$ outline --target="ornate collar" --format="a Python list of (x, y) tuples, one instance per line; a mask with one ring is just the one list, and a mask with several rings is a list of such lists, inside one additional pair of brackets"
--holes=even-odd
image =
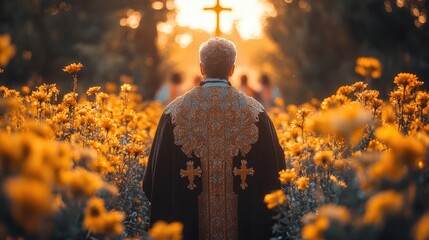
[(228, 80), (224, 79), (214, 78), (207, 78), (206, 80), (201, 82), (200, 85), (201, 86), (203, 86), (207, 84), (215, 84), (215, 86), (223, 85), (223, 84), (231, 86), (231, 84)]

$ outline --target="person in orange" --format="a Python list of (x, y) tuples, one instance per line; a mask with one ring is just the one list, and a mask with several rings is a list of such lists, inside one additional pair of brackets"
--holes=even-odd
[(171, 102), (178, 97), (182, 93), (180, 88), (182, 83), (182, 78), (180, 74), (176, 72), (171, 75), (171, 77), (170, 81), (163, 85), (161, 87), (157, 92), (155, 96), (155, 100), (160, 102), (163, 104), (167, 104)]
[(273, 86), (272, 85), (270, 80), (267, 74), (262, 74), (260, 78), (260, 83), (262, 88), (258, 95), (258, 98), (257, 98), (266, 109), (270, 109), (274, 104), (274, 100), (279, 97), (280, 97), (280, 93), (278, 88)]
[(240, 85), (239, 90), (243, 92), (247, 95), (251, 97), (255, 97), (255, 93), (253, 89), (249, 86), (248, 81), (248, 76), (245, 74), (244, 74), (240, 76)]

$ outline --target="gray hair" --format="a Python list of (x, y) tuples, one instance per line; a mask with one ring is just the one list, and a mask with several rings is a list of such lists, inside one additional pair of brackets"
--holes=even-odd
[(215, 37), (216, 38), (211, 38), (201, 44), (199, 50), (199, 54), (200, 62), (203, 66), (205, 75), (208, 77), (215, 78), (228, 79), (231, 70), (236, 60), (236, 48), (235, 44), (225, 38)]

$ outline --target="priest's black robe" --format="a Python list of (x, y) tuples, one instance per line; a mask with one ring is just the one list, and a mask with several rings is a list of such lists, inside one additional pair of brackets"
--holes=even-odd
[(261, 105), (256, 101), (230, 86), (212, 86), (210, 87), (197, 87), (176, 100), (167, 107), (161, 118), (155, 135), (143, 181), (143, 189), (151, 204), (151, 225), (160, 219), (168, 222), (179, 221), (184, 224), (184, 239), (270, 239), (274, 212), (268, 209), (263, 201), (265, 195), (281, 187), (278, 178), (278, 172), (285, 168), (284, 155), (271, 120)]

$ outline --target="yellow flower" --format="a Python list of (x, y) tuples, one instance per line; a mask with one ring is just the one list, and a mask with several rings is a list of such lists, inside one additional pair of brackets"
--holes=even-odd
[(289, 152), (291, 156), (298, 156), (302, 154), (303, 150), (303, 148), (302, 143), (295, 143), (290, 146)]
[(409, 73), (399, 73), (394, 79), (394, 83), (398, 85), (399, 86), (405, 86), (409, 85), (414, 82), (416, 82), (418, 81), (418, 77), (416, 75)]
[(371, 113), (361, 106), (362, 105), (355, 102), (337, 108), (326, 111), (322, 111), (319, 116), (314, 118), (312, 124), (312, 128), (315, 132), (319, 133), (328, 134), (333, 134), (336, 136), (344, 138), (346, 140), (351, 140), (354, 133), (358, 132), (368, 124), (372, 121)]
[(325, 217), (320, 217), (312, 224), (308, 224), (303, 227), (301, 231), (301, 233), (302, 239), (307, 240), (318, 240), (323, 239), (323, 231), (327, 229), (329, 226), (329, 221), (330, 220)]
[(398, 161), (396, 161), (395, 156), (392, 152), (384, 152), (381, 156), (380, 160), (379, 160), (369, 168), (368, 172), (370, 180), (377, 181), (377, 180), (381, 180), (382, 178), (386, 178), (396, 182), (402, 179), (402, 178), (405, 174), (407, 170), (403, 164), (398, 163)]
[(343, 188), (347, 187), (347, 185), (344, 181), (338, 180), (336, 176), (332, 175), (330, 175), (330, 180), (335, 183), (339, 186)]
[(88, 218), (98, 218), (102, 216), (106, 213), (106, 211), (103, 199), (97, 197), (93, 197), (88, 201), (87, 206), (85, 210), (85, 219)]
[(297, 175), (294, 168), (290, 169), (288, 169), (280, 171), (279, 174), (279, 180), (282, 182), (280, 183), (292, 182), (294, 181), (297, 176)]
[(347, 186), (347, 184), (343, 181), (339, 180), (337, 183), (337, 185), (341, 187), (342, 188), (346, 188)]
[(424, 108), (427, 106), (428, 106), (429, 100), (429, 93), (420, 91), (417, 93), (416, 102), (419, 106), (419, 107), (423, 109)]
[(116, 92), (117, 87), (115, 83), (111, 82), (108, 82), (105, 84), (105, 88), (108, 93), (112, 94)]
[(142, 158), (139, 160), (139, 162), (142, 166), (146, 167), (148, 163), (148, 157), (147, 156)]
[(99, 93), (97, 93), (96, 96), (96, 100), (98, 103), (102, 103), (107, 99), (109, 98), (109, 95), (105, 94), (107, 93), (101, 92)]
[(161, 221), (157, 221), (149, 231), (148, 233), (152, 240), (181, 240), (182, 238), (183, 224), (179, 222), (173, 222), (169, 224), (167, 222)]
[(63, 96), (63, 104), (67, 106), (73, 106), (77, 104), (76, 97), (77, 99), (77, 94), (72, 92), (70, 93), (68, 93)]
[(369, 85), (363, 82), (357, 82), (353, 84), (352, 87), (357, 91), (361, 91), (367, 88), (368, 86)]
[(71, 64), (70, 64), (65, 67), (64, 67), (63, 71), (71, 74), (75, 74), (79, 72), (83, 67), (84, 66), (80, 63), (73, 63)]
[(329, 151), (325, 151), (317, 152), (314, 157), (314, 161), (317, 166), (320, 166), (326, 168), (330, 166), (334, 156), (333, 152), (328, 150)]
[(297, 119), (304, 119), (309, 116), (310, 116), (312, 112), (307, 108), (302, 108), (298, 110), (296, 114)]
[(417, 166), (418, 162), (424, 158), (425, 154), (425, 146), (418, 140), (414, 138), (410, 137), (406, 137), (397, 142), (398, 145), (392, 146), (392, 150), (395, 155), (395, 156), (401, 163), (406, 164), (409, 166)]
[(7, 179), (4, 185), (5, 193), (10, 200), (12, 216), (18, 222), (29, 232), (34, 232), (43, 226), (44, 219), (50, 215), (54, 210), (53, 206), (54, 200), (49, 186), (48, 185), (38, 181), (19, 177), (17, 178), (11, 178)]
[(145, 149), (143, 145), (141, 144), (136, 144), (132, 143), (125, 146), (125, 150), (130, 156), (135, 157), (136, 157), (143, 154)]
[(348, 225), (351, 221), (351, 216), (347, 208), (341, 206), (337, 206), (332, 204), (328, 204), (321, 207), (317, 209), (317, 216), (311, 213), (304, 216), (304, 220), (310, 218), (312, 218), (310, 223), (306, 223), (302, 229), (301, 234), (302, 238), (306, 240), (315, 240), (324, 239), (324, 231), (328, 229), (331, 223), (339, 224), (343, 226)]
[(129, 84), (123, 84), (121, 87), (121, 92), (130, 92), (132, 89), (131, 85)]
[(104, 227), (102, 233), (103, 235), (107, 237), (112, 236), (110, 237), (116, 236), (124, 232), (125, 229), (122, 223), (124, 221), (125, 217), (124, 213), (117, 211), (111, 211), (104, 215)]
[(284, 100), (282, 98), (278, 97), (276, 98), (275, 98), (274, 102), (277, 107), (283, 107), (284, 105)]
[(77, 198), (86, 197), (90, 197), (95, 195), (97, 191), (103, 187), (103, 183), (101, 179), (97, 174), (89, 172), (82, 168), (76, 168), (75, 170), (65, 173), (64, 177), (64, 181), (70, 190), (73, 197)]
[(366, 206), (365, 213), (363, 217), (364, 223), (369, 224), (381, 225), (384, 221), (386, 217), (393, 215), (397, 215), (401, 213), (404, 209), (404, 199), (401, 193), (392, 190), (388, 191), (381, 192), (373, 196), (367, 201)]
[(382, 152), (383, 151), (386, 149), (386, 146), (377, 140), (375, 139), (374, 139), (370, 141), (368, 145), (367, 150), (372, 151)]
[(343, 86), (339, 87), (336, 93), (338, 95), (342, 95), (346, 96), (353, 92), (355, 90), (354, 87), (346, 85), (347, 86)]
[(355, 69), (356, 73), (364, 77), (370, 77), (374, 79), (379, 78), (380, 78), (382, 70), (382, 66), (380, 61), (376, 58), (370, 57), (359, 57), (356, 61), (356, 65)]
[(392, 106), (390, 105), (385, 105), (382, 109), (382, 117), (383, 123), (388, 124), (393, 124), (396, 120), (396, 118), (394, 110)]
[(396, 142), (403, 138), (402, 134), (398, 131), (396, 127), (391, 125), (384, 125), (386, 126), (377, 129), (375, 133), (376, 138), (381, 141), (382, 141), (391, 146), (391, 145), (395, 145), (395, 141)]
[(26, 95), (30, 94), (31, 91), (29, 87), (27, 86), (23, 86), (21, 89), (22, 93)]
[(36, 101), (40, 102), (44, 102), (48, 100), (49, 98), (49, 94), (47, 92), (38, 90), (39, 91), (33, 91), (31, 95), (31, 98), (35, 100)]
[(338, 183), (338, 180), (336, 176), (332, 175), (330, 175), (330, 180), (336, 183), (337, 181)]
[(101, 87), (99, 86), (95, 86), (90, 88), (89, 88), (86, 93), (88, 96), (91, 96), (95, 94), (100, 91)]
[(333, 164), (334, 168), (338, 171), (343, 170), (345, 166), (345, 161), (343, 160), (335, 160)]
[(279, 189), (281, 190), (277, 190), (269, 194), (266, 194), (264, 198), (264, 201), (267, 205), (268, 209), (271, 209), (278, 206), (282, 204), (286, 201), (286, 196), (283, 191), (283, 190)]
[(12, 57), (14, 57), (14, 56), (16, 52), (16, 48), (11, 42), (11, 38), (9, 34), (4, 34), (0, 35), (0, 66), (4, 66), (8, 65), (9, 62)]
[(111, 131), (114, 127), (114, 124), (112, 120), (108, 118), (103, 118), (102, 120), (101, 118), (100, 126), (106, 130), (107, 132)]
[(418, 240), (425, 240), (429, 239), (429, 213), (427, 213), (421, 217), (414, 227), (413, 232), (415, 238), (413, 239)]
[(346, 224), (350, 222), (351, 222), (351, 215), (347, 208), (342, 206), (337, 206), (333, 204), (328, 204), (319, 208), (317, 211), (320, 216), (322, 216), (326, 217), (332, 221), (334, 220), (341, 223)]
[(309, 178), (307, 177), (301, 177), (296, 180), (296, 185), (299, 190), (304, 190), (308, 188), (309, 186)]
[(425, 148), (423, 143), (416, 139), (411, 137), (405, 137), (393, 126), (388, 126), (381, 128), (377, 129), (375, 134), (378, 139), (386, 143), (387, 146), (391, 148), (396, 161), (400, 164), (400, 163), (409, 165), (410, 166), (417, 166), (418, 162), (422, 159), (425, 153)]
[(106, 237), (112, 237), (120, 234), (124, 231), (124, 227), (121, 223), (125, 218), (124, 214), (120, 212), (115, 211), (107, 212), (104, 205), (104, 201), (100, 198), (94, 197), (89, 200), (86, 207), (85, 212), (85, 217), (83, 223), (83, 227), (89, 230), (94, 233), (102, 235)]

